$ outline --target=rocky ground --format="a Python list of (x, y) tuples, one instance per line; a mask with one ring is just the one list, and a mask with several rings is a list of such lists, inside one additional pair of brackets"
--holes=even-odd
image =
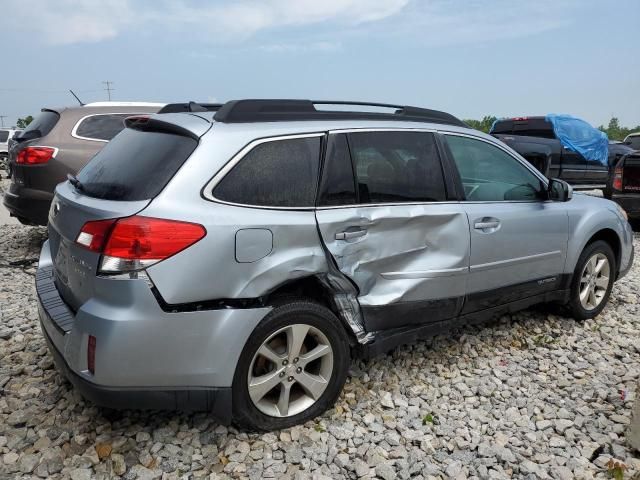
[[(640, 374), (640, 307), (638, 303), (640, 263), (615, 286), (609, 307), (597, 319), (582, 323), (537, 309), (502, 318), (482, 328), (470, 327), (399, 349), (392, 354), (367, 362), (355, 362), (337, 407), (316, 420), (288, 430), (264, 434), (245, 433), (213, 423), (204, 413), (192, 414), (102, 410), (83, 400), (56, 371), (38, 326), (33, 274), (39, 246), (47, 234), (43, 228), (6, 225), (0, 227), (0, 478), (70, 478), (77, 480), (93, 478), (301, 478), (483, 478), (614, 478), (618, 471), (628, 479), (640, 473), (640, 456), (625, 446), (624, 435)], [(640, 249), (640, 237), (636, 237), (636, 249)]]

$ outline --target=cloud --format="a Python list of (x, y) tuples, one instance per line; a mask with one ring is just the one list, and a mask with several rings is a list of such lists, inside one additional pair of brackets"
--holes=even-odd
[(88, 2), (81, 0), (32, 0), (28, 2), (14, 0), (3, 10), (13, 12), (13, 18), (23, 31), (30, 28), (47, 43), (55, 45), (97, 42), (113, 38), (128, 30), (141, 31), (159, 27), (179, 32), (207, 33), (210, 40), (224, 42), (245, 40), (265, 30), (289, 27), (302, 27), (327, 22), (348, 25), (360, 25), (381, 20), (398, 13), (408, 4), (409, 0), (241, 0), (226, 3), (218, 2), (195, 3), (188, 0), (157, 0), (153, 2), (137, 0), (102, 0), (98, 2)]
[(471, 44), (533, 35), (560, 28), (571, 21), (572, 15), (567, 12), (567, 0), (542, 0), (530, 1), (494, 0), (487, 2), (476, 0), (238, 0), (234, 1), (174, 0), (102, 0), (98, 2), (79, 0), (11, 0), (5, 11), (12, 11), (13, 27), (23, 33), (33, 34), (46, 44), (57, 45), (101, 42), (126, 33), (190, 36), (209, 45), (222, 45), (238, 48), (249, 47), (275, 54), (336, 51), (352, 39), (379, 38), (421, 46)]

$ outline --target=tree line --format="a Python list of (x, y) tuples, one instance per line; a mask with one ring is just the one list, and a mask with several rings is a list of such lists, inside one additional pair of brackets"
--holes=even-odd
[[(617, 117), (612, 117), (607, 126), (601, 125), (597, 128), (607, 134), (609, 140), (613, 140), (622, 141), (628, 134), (636, 132), (640, 132), (640, 125), (630, 128), (621, 126)], [(497, 119), (497, 117), (490, 115), (484, 116), (481, 120), (471, 119), (465, 119), (464, 121), (470, 126), (475, 129), (488, 133), (494, 123)]]

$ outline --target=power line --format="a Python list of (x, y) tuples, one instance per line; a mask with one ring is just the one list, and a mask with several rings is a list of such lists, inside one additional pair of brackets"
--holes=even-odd
[(115, 82), (111, 81), (103, 81), (102, 83), (106, 85), (105, 89), (103, 90), (106, 90), (108, 94), (108, 100), (111, 101), (111, 92), (115, 90), (116, 89), (111, 88), (111, 85)]
[(0, 115), (0, 119), (1, 127), (4, 127), (4, 119), (9, 117), (4, 115)]

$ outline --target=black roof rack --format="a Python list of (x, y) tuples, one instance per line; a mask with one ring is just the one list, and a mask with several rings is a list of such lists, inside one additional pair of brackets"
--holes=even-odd
[(167, 113), (201, 112), (210, 111), (216, 111), (223, 105), (219, 103), (199, 103), (191, 101), (186, 103), (175, 103), (167, 104), (156, 113), (162, 114)]
[[(226, 123), (241, 123), (312, 120), (392, 120), (426, 122), (468, 127), (465, 123), (449, 113), (417, 107), (390, 104), (350, 101), (278, 100), (252, 99), (254, 100), (237, 100), (227, 102), (218, 109), (214, 117), (216, 121)], [(392, 109), (396, 111), (391, 113), (363, 111), (321, 110), (316, 109), (316, 105), (333, 105), (360, 106)]]

